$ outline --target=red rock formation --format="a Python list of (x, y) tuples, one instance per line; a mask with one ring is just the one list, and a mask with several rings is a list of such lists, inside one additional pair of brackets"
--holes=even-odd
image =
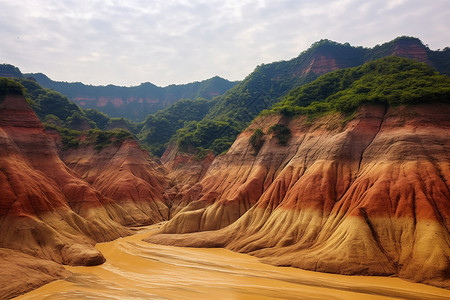
[[(126, 141), (98, 152), (89, 146), (66, 152), (64, 156), (74, 171), (67, 167), (58, 154), (57, 149), (61, 149), (61, 137), (54, 132), (47, 133), (23, 96), (9, 96), (0, 99), (0, 250), (2, 257), (0, 264), (9, 270), (29, 273), (29, 280), (16, 280), (3, 289), (6, 284), (3, 279), (7, 280), (19, 277), (10, 277), (5, 269), (1, 273), (6, 275), (0, 281), (0, 292), (7, 297), (13, 292), (21, 292), (67, 275), (63, 268), (49, 262), (44, 262), (36, 258), (51, 260), (61, 264), (78, 265), (93, 265), (103, 263), (105, 259), (100, 252), (94, 248), (95, 243), (107, 241), (132, 233), (122, 225), (139, 225), (162, 221), (168, 217), (168, 209), (162, 201), (166, 182), (162, 167), (153, 162), (147, 152), (141, 150), (135, 141)], [(9, 256), (3, 259), (4, 252)], [(39, 268), (33, 271), (28, 269)]]
[(132, 225), (138, 225), (151, 224), (167, 220), (169, 215), (168, 208), (163, 200), (163, 195), (167, 185), (165, 176), (160, 166), (151, 159), (147, 152), (142, 150), (134, 139), (125, 141), (108, 147), (97, 152), (92, 145), (68, 150), (64, 152), (63, 159), (67, 166), (76, 172), (93, 187), (103, 195), (112, 199), (129, 214), (125, 219), (121, 220), (121, 224)]
[(394, 49), (393, 48), (392, 55), (403, 57), (411, 59), (428, 64), (428, 65), (433, 66), (432, 62), (428, 58), (427, 50), (423, 44), (419, 40), (413, 39), (401, 39), (396, 42)]
[(183, 153), (178, 147), (171, 142), (161, 158), (161, 161), (168, 172), (169, 185), (165, 192), (166, 203), (170, 204), (170, 216), (174, 216), (182, 209), (191, 202), (193, 198), (186, 195), (194, 192), (195, 198), (197, 189), (193, 187), (203, 178), (214, 159), (214, 153), (211, 151), (207, 153), (205, 157), (201, 158), (196, 158), (194, 154)]
[(6, 96), (0, 106), (0, 148), (2, 154), (0, 158), (0, 183), (1, 187), (0, 204), (0, 247), (15, 249), (41, 258), (50, 259), (60, 263), (78, 265), (86, 265), (102, 263), (105, 259), (93, 246), (95, 242), (110, 240), (128, 234), (127, 230), (110, 217), (114, 214), (127, 214), (110, 199), (106, 198), (92, 188), (69, 169), (65, 165), (59, 158), (52, 142), (44, 133), (44, 129), (36, 116), (22, 96)]
[(314, 57), (313, 57), (307, 66), (301, 72), (300, 77), (304, 77), (311, 73), (316, 74), (324, 74), (343, 68), (342, 66), (338, 66), (338, 65), (335, 58), (331, 56), (318, 55)]
[(195, 200), (163, 227), (161, 234), (150, 238), (152, 242), (188, 246), (226, 247), (235, 251), (246, 252), (263, 258), (267, 262), (278, 265), (288, 265), (313, 270), (346, 274), (393, 275), (449, 288), (450, 226), (450, 160), (449, 154), (450, 105), (444, 104), (387, 108), (374, 106), (362, 108), (355, 118), (342, 127), (342, 118), (337, 115), (329, 115), (309, 124), (301, 118), (289, 122), (292, 137), (286, 147), (278, 145), (275, 138), (269, 135), (258, 154), (252, 153), (248, 140), (253, 128), (265, 129), (280, 120), (274, 117), (259, 119), (240, 135), (227, 154), (215, 160), (202, 181), (194, 190), (184, 193)]

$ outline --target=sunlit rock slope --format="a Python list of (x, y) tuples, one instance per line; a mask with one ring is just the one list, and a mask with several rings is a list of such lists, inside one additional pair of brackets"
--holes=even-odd
[[(161, 234), (149, 239), (153, 242), (182, 246), (209, 247), (223, 247), (256, 255), (273, 264), (294, 266), (312, 270), (345, 274), (394, 275), (449, 288), (450, 226), (450, 193), (448, 188), (450, 180), (450, 105), (444, 103), (394, 107), (379, 105), (362, 106), (351, 121), (347, 121), (339, 113), (329, 114), (310, 123), (304, 116), (290, 120), (274, 115), (256, 119), (248, 129), (240, 135), (228, 153), (216, 159), (201, 182), (191, 190), (185, 192), (183, 196), (196, 199), (164, 226)], [(265, 134), (265, 141), (257, 154), (248, 141), (255, 128), (260, 128), (265, 132), (275, 123), (287, 124), (292, 136), (286, 146), (282, 146), (273, 134)]]

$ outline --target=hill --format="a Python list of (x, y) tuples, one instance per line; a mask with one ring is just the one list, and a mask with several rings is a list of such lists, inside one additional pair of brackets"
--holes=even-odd
[(386, 57), (351, 69), (334, 71), (290, 92), (272, 111), (264, 113), (240, 134), (227, 153), (216, 158), (200, 181), (193, 186), (180, 188), (173, 204), (179, 212), (162, 229), (159, 235), (149, 238), (149, 242), (180, 246), (201, 247), (221, 247), (258, 256), (266, 262), (283, 266), (294, 266), (316, 271), (346, 274), (392, 275), (449, 288), (450, 224), (450, 195), (449, 190), (450, 174), (449, 141), (450, 121), (450, 77), (438, 73), (426, 64), (399, 57)]
[[(221, 96), (216, 99), (216, 103), (209, 111), (205, 118), (196, 124), (186, 124), (185, 128), (180, 130), (175, 137), (176, 142), (182, 146), (187, 144), (202, 149), (211, 149), (217, 154), (223, 153), (230, 147), (239, 132), (245, 129), (249, 124), (262, 110), (267, 109), (276, 103), (292, 89), (312, 81), (322, 75), (332, 71), (361, 65), (365, 62), (392, 55), (409, 58), (429, 65), (444, 74), (450, 75), (450, 47), (440, 51), (432, 51), (417, 38), (407, 37), (400, 37), (394, 40), (372, 48), (354, 47), (347, 43), (342, 44), (327, 40), (322, 40), (313, 44), (310, 48), (291, 60), (260, 65), (241, 82)], [(205, 135), (203, 131), (195, 129), (209, 127), (209, 134)]]
[(165, 108), (181, 99), (189, 99), (202, 98), (209, 99), (222, 94), (227, 90), (236, 85), (236, 82), (231, 82), (217, 76), (203, 81), (180, 85), (170, 85), (166, 87), (159, 87), (150, 83), (143, 83), (138, 86), (128, 87), (124, 87), (111, 85), (103, 86), (98, 86), (86, 85), (79, 82), (73, 83), (53, 81), (45, 75), (41, 73), (30, 73), (23, 76), (34, 78), (43, 87), (50, 88), (63, 94), (82, 108), (89, 108), (96, 109), (113, 117), (120, 117), (135, 121), (143, 121), (148, 114), (156, 113), (157, 111)]
[[(71, 112), (82, 115), (83, 111), (59, 93), (41, 88), (28, 89), (29, 93), (39, 92), (37, 98), (25, 99), (25, 88), (19, 81), (2, 77), (0, 81), (0, 250), (2, 256), (0, 274), (0, 297), (11, 297), (59, 278), (63, 278), (69, 275), (60, 264), (77, 265), (93, 265), (105, 262), (103, 255), (94, 248), (95, 243), (108, 241), (133, 233), (127, 226), (136, 226), (160, 222), (169, 219), (169, 209), (163, 196), (167, 183), (164, 169), (143, 150), (129, 132), (123, 130), (107, 131), (96, 129), (80, 131), (49, 124), (43, 125), (31, 105), (46, 119), (53, 113), (54, 119), (60, 121), (66, 115), (66, 122), (71, 122)], [(20, 277), (14, 272), (22, 272)]]

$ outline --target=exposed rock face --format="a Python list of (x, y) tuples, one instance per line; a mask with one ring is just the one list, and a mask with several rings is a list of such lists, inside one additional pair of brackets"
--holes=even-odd
[(0, 299), (9, 299), (39, 287), (54, 280), (64, 278), (72, 274), (61, 265), (51, 261), (39, 259), (10, 249), (0, 248)]
[(63, 159), (67, 166), (76, 172), (93, 187), (98, 190), (101, 194), (114, 200), (116, 204), (123, 208), (129, 214), (118, 216), (122, 219), (119, 223), (129, 225), (141, 225), (157, 223), (168, 219), (169, 215), (168, 208), (162, 199), (167, 184), (167, 180), (160, 166), (151, 159), (147, 152), (142, 151), (135, 140), (127, 140), (99, 151), (92, 146), (82, 147), (65, 151), (63, 155)]
[(417, 40), (404, 39), (402, 40), (398, 40), (392, 52), (392, 55), (408, 58), (425, 63), (433, 67), (433, 64), (428, 57), (427, 50), (425, 46)]
[(309, 64), (302, 72), (301, 76), (303, 77), (311, 73), (318, 74), (323, 74), (340, 69), (341, 67), (338, 66), (336, 62), (335, 58), (334, 58), (330, 56), (324, 56), (318, 55), (314, 57), (313, 57)]
[(172, 180), (176, 180), (178, 185), (194, 184), (200, 181), (203, 177), (210, 166), (214, 159), (214, 153), (211, 151), (206, 153), (204, 157), (196, 158), (195, 155), (181, 152), (177, 146), (172, 143), (168, 147), (161, 158), (161, 161), (169, 173), (168, 175)]
[[(181, 99), (194, 99), (199, 97), (209, 99), (222, 94), (226, 91), (234, 86), (238, 82), (231, 82), (217, 76), (200, 82), (196, 82), (180, 85), (171, 85), (164, 87), (159, 87), (150, 83), (143, 83), (138, 86), (128, 87), (124, 87), (111, 85), (105, 86), (92, 86), (79, 83), (71, 83), (55, 81), (52, 80), (42, 73), (34, 73), (25, 75), (35, 79), (42, 87), (50, 88), (63, 94), (83, 108), (94, 108), (107, 114), (112, 117), (122, 117), (136, 121), (143, 121), (148, 114), (152, 114), (171, 105)], [(0, 66), (0, 73), (13, 74), (13, 65), (8, 68)], [(23, 77), (19, 70), (20, 77)]]
[(264, 145), (256, 155), (247, 142), (254, 128), (261, 128), (265, 133), (270, 125), (286, 121), (273, 116), (257, 120), (240, 135), (227, 154), (216, 159), (201, 182), (182, 195), (194, 200), (162, 228), (162, 234), (149, 238), (153, 242), (185, 246), (224, 247), (262, 257), (267, 262), (278, 265), (288, 265), (313, 270), (346, 274), (393, 275), (448, 288), (450, 284), (449, 272), (450, 266), (450, 199), (449, 183), (450, 179), (450, 138), (448, 134), (450, 127), (450, 104), (384, 108), (380, 106), (363, 107), (355, 118), (342, 127), (342, 116), (328, 115), (309, 124), (301, 117), (288, 123), (292, 136), (287, 146), (280, 146), (274, 136), (266, 135)]
[[(63, 264), (76, 265), (96, 265), (104, 262), (104, 258), (100, 252), (94, 248), (95, 243), (107, 241), (132, 233), (122, 225), (139, 225), (164, 220), (168, 216), (167, 207), (161, 202), (165, 183), (164, 175), (146, 153), (142, 151), (134, 141), (126, 141), (114, 147), (109, 147), (98, 153), (90, 147), (65, 154), (68, 162), (76, 171), (72, 171), (60, 158), (56, 150), (61, 138), (54, 133), (47, 134), (35, 114), (31, 109), (23, 96), (8, 95), (0, 101), (0, 252), (11, 253), (3, 248), (16, 250), (10, 259), (4, 258), (11, 263), (11, 269), (23, 270), (30, 261), (30, 268), (38, 267), (33, 276), (41, 276), (39, 280), (31, 282), (29, 286), (34, 287), (65, 275), (62, 271), (49, 263), (31, 261), (25, 254)], [(79, 155), (78, 159), (74, 160), (74, 155)], [(83, 174), (85, 180), (80, 177), (79, 173)]]
[(51, 140), (44, 134), (44, 129), (35, 115), (22, 96), (6, 96), (0, 108), (0, 147), (2, 155), (0, 159), (1, 172), (0, 219), (0, 247), (16, 249), (41, 258), (50, 259), (60, 263), (88, 265), (102, 263), (105, 259), (93, 246), (95, 242), (110, 240), (127, 234), (130, 232), (112, 219), (111, 215), (122, 213), (127, 214), (110, 199), (103, 196), (69, 169), (65, 165), (59, 158)]
[(171, 142), (161, 158), (161, 161), (168, 172), (167, 176), (169, 180), (169, 185), (165, 192), (166, 203), (170, 206), (170, 217), (174, 216), (191, 202), (198, 196), (198, 184), (205, 175), (214, 160), (214, 154), (212, 151), (207, 153), (205, 157), (200, 158), (196, 158), (194, 154), (183, 153), (174, 143)]

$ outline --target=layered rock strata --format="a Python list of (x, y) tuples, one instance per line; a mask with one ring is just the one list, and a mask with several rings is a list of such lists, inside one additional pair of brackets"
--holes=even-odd
[[(2, 255), (1, 268), (0, 292), (8, 298), (18, 291), (25, 291), (67, 275), (62, 267), (45, 260), (51, 260), (59, 264), (78, 265), (95, 265), (105, 262), (103, 255), (94, 248), (95, 243), (108, 241), (133, 233), (123, 225), (138, 225), (161, 221), (167, 218), (167, 208), (162, 201), (162, 195), (165, 188), (165, 177), (162, 171), (134, 141), (126, 141), (114, 147), (106, 148), (95, 156), (93, 149), (82, 149), (66, 154), (66, 158), (75, 171), (71, 170), (61, 159), (57, 150), (58, 138), (55, 134), (48, 134), (22, 95), (8, 95), (0, 99), (0, 251)], [(11, 270), (30, 273), (29, 280), (22, 280), (8, 275)], [(79, 159), (74, 162), (73, 155), (80, 155)], [(85, 178), (81, 179), (80, 172)]]
[(127, 225), (145, 225), (152, 224), (167, 220), (169, 216), (169, 211), (164, 199), (163, 195), (167, 185), (167, 181), (163, 167), (159, 165), (149, 156), (147, 152), (141, 149), (135, 140), (126, 140), (117, 144), (112, 145), (101, 150), (95, 150), (93, 145), (66, 150), (63, 155), (63, 160), (69, 168), (76, 172), (93, 187), (106, 197), (113, 199), (115, 203), (129, 213), (120, 223)]
[[(151, 237), (148, 241), (173, 245), (203, 247), (226, 247), (233, 250), (253, 254), (272, 264), (293, 266), (312, 270), (345, 274), (392, 275), (449, 288), (450, 248), (449, 222), (450, 218), (450, 136), (450, 104), (432, 104), (401, 107), (367, 106), (360, 109), (355, 117), (347, 123), (340, 115), (328, 115), (312, 122), (299, 118), (288, 122), (275, 116), (258, 119), (240, 135), (227, 154), (215, 160), (202, 181), (190, 191), (185, 192), (185, 196), (195, 200), (164, 226), (160, 235)], [(286, 146), (281, 146), (273, 135), (266, 135), (264, 144), (257, 154), (248, 143), (254, 128), (261, 128), (265, 133), (270, 125), (283, 122), (290, 128), (292, 137)]]

